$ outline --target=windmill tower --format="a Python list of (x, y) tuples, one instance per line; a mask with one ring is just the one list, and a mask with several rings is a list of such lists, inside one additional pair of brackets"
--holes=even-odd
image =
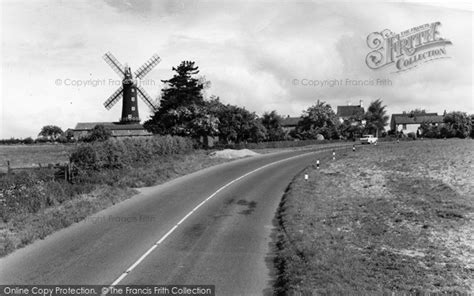
[(132, 74), (130, 68), (126, 63), (124, 67), (109, 51), (103, 57), (104, 59), (115, 72), (119, 75), (122, 80), (122, 86), (115, 91), (104, 103), (105, 108), (109, 110), (120, 100), (120, 95), (122, 94), (123, 101), (122, 102), (122, 114), (119, 122), (124, 124), (131, 123), (139, 123), (140, 121), (138, 109), (137, 96), (141, 98), (146, 103), (148, 107), (154, 111), (157, 109), (157, 106), (148, 94), (139, 83), (139, 80), (144, 78), (160, 61), (159, 56), (155, 54), (142, 66)]

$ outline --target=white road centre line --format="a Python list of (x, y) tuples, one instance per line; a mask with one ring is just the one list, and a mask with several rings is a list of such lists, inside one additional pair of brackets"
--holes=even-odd
[(160, 244), (178, 227), (178, 225), (176, 225), (172, 227), (159, 241), (157, 241), (156, 245)]
[[(229, 182), (218, 189), (208, 197), (199, 204), (187, 214), (150, 248), (135, 262), (113, 282), (109, 287), (112, 287), (117, 285), (137, 266), (160, 244), (170, 235), (177, 229), (180, 224), (181, 224), (188, 218), (198, 209), (203, 205), (209, 200), (228, 187), (242, 179), (256, 172), (268, 167), (282, 162), (301, 157), (311, 154), (321, 152), (325, 152), (326, 148), (321, 150), (315, 151), (305, 153), (287, 158), (276, 161), (265, 165), (251, 171)], [(335, 149), (333, 148), (327, 148), (330, 149)], [(101, 295), (106, 295), (105, 293)]]

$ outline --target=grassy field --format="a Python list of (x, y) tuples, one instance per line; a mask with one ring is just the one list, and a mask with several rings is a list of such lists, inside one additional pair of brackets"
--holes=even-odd
[(0, 170), (6, 170), (7, 166), (7, 161), (10, 161), (11, 167), (27, 167), (38, 166), (38, 164), (46, 165), (49, 164), (63, 163), (68, 162), (70, 151), (76, 146), (73, 144), (66, 145), (60, 144), (39, 144), (35, 145), (0, 145)]
[[(336, 162), (326, 158), (319, 169), (309, 167), (295, 178), (282, 200), (277, 218), (279, 224), (276, 263), (279, 273), (276, 285), (280, 295), (295, 295), (392, 293), (445, 292), (474, 293), (474, 140), (425, 140), (419, 141), (360, 147), (356, 152), (347, 152), (337, 156)], [(309, 181), (304, 180), (304, 173), (309, 175)]]

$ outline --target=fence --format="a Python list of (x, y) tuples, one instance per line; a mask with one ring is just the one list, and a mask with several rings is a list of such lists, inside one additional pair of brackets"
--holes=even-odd
[(6, 164), (7, 165), (6, 169), (6, 173), (9, 174), (13, 173), (14, 171), (35, 170), (45, 169), (54, 170), (53, 179), (56, 180), (64, 180), (70, 182), (72, 182), (77, 174), (78, 168), (71, 163), (44, 164), (38, 163), (38, 166), (20, 167), (12, 167), (10, 161), (7, 161)]

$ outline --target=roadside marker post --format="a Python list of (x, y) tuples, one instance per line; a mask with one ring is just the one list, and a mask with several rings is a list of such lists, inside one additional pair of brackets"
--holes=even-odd
[(305, 174), (304, 177), (304, 178), (307, 182), (308, 178), (308, 174)]
[(319, 165), (320, 163), (318, 159), (316, 162), (316, 168), (319, 169)]
[(336, 154), (334, 149), (332, 153), (333, 157), (333, 162), (335, 159), (335, 154)]
[(356, 148), (355, 150), (355, 145), (352, 146), (352, 151), (355, 152)]

